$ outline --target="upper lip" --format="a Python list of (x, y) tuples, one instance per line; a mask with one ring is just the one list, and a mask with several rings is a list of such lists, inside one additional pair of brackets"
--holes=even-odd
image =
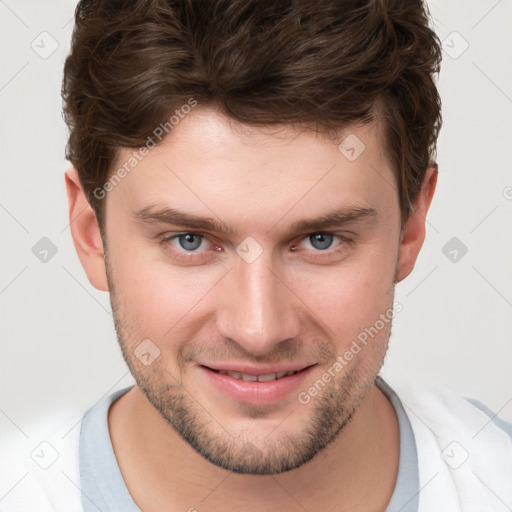
[(242, 374), (257, 375), (255, 376), (290, 372), (295, 371), (300, 371), (316, 363), (298, 363), (263, 365), (253, 365), (246, 363), (233, 363), (203, 362), (199, 364), (210, 369), (237, 372)]

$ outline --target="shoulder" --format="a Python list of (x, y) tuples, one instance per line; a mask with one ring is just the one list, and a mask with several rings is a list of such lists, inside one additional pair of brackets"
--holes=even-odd
[(512, 503), (512, 435), (512, 425), (505, 421), (484, 405), (440, 384), (420, 382), (394, 385), (394, 389), (402, 404), (413, 429), (417, 449), (421, 491), (420, 504), (429, 504), (422, 510), (445, 505), (449, 500), (453, 510), (500, 510), (504, 503)]
[(0, 508), (1, 512), (53, 512), (57, 511), (74, 512), (81, 512), (80, 479), (78, 461), (80, 430), (84, 411), (62, 411), (39, 419), (21, 429), (13, 423), (6, 421), (0, 442), (0, 493), (1, 499)]
[(491, 437), (502, 440), (505, 444), (510, 443), (512, 446), (512, 424), (506, 421), (480, 401), (467, 397), (456, 391), (444, 385), (437, 383), (429, 383), (421, 381), (407, 384), (401, 383), (393, 387), (409, 416), (415, 413), (420, 416), (422, 421), (432, 428), (441, 432), (448, 430), (452, 432), (466, 430), (472, 437), (477, 438), (481, 432), (485, 432), (487, 438)]

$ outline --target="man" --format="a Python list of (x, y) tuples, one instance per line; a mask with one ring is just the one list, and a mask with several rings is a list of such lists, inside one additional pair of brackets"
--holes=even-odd
[(440, 102), (433, 76), (439, 71), (440, 47), (421, 1), (342, 1), (193, 0), (83, 1), (78, 4), (71, 52), (65, 64), (63, 94), (70, 135), (67, 156), (74, 166), (65, 174), (72, 234), (77, 253), (93, 287), (110, 293), (118, 341), (137, 385), (111, 394), (84, 414), (71, 435), (55, 437), (61, 461), (36, 475), (40, 487), (27, 510), (196, 511), (494, 511), (512, 505), (512, 443), (509, 425), (494, 417), (485, 407), (446, 390), (409, 387), (394, 390), (378, 376), (388, 344), (392, 319), (402, 306), (394, 300), (394, 285), (410, 275), (425, 237), (425, 220), (436, 186), (435, 146), (441, 123)]

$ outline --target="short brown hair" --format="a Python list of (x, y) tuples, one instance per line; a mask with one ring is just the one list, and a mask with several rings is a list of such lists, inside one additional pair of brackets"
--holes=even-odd
[(352, 122), (368, 123), (373, 119), (378, 105), (383, 116), (386, 150), (396, 174), (402, 221), (408, 217), (428, 166), (434, 165), (437, 138), (441, 124), (441, 103), (435, 83), (441, 60), (441, 45), (429, 23), (428, 9), (422, 0), (81, 0), (77, 6), (70, 53), (65, 62), (62, 92), (65, 118), (70, 130), (66, 156), (78, 171), (81, 183), (101, 226), (104, 219), (104, 203), (93, 191), (104, 185), (111, 174), (118, 148), (140, 148), (156, 127), (165, 123), (172, 111), (194, 98), (199, 104), (213, 106), (234, 119), (252, 125), (290, 124), (311, 126), (327, 132), (341, 128)]

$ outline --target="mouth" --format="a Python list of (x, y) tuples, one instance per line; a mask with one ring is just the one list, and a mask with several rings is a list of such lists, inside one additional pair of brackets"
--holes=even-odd
[(231, 368), (213, 368), (209, 365), (199, 365), (198, 368), (209, 384), (208, 389), (213, 385), (216, 390), (236, 401), (254, 405), (275, 403), (288, 397), (301, 386), (304, 387), (303, 382), (312, 371), (316, 364), (296, 365), (294, 369), (289, 367), (261, 369), (244, 367), (235, 369)]
[(236, 371), (224, 370), (217, 370), (209, 368), (212, 371), (220, 374), (229, 376), (229, 377), (247, 382), (269, 382), (293, 375), (299, 373), (302, 369), (300, 370), (284, 372), (255, 375), (254, 374), (242, 373)]

